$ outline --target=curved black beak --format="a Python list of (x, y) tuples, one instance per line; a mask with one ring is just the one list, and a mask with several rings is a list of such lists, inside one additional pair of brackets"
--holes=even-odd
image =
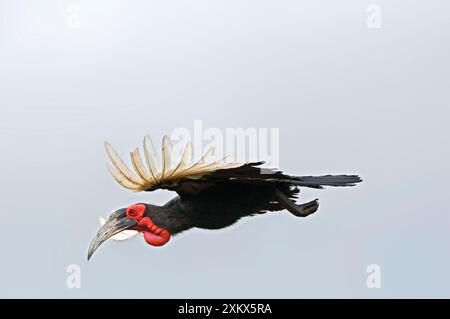
[(126, 217), (126, 209), (120, 209), (113, 212), (105, 223), (98, 231), (95, 237), (92, 241), (88, 251), (87, 259), (89, 260), (93, 254), (98, 248), (101, 244), (111, 237), (124, 230), (137, 225), (137, 222), (134, 220)]

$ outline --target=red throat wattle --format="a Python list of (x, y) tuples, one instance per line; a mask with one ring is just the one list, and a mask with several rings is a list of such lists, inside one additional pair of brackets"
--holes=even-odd
[(161, 246), (165, 244), (170, 240), (171, 234), (166, 230), (157, 226), (153, 223), (149, 217), (144, 217), (138, 222), (138, 226), (140, 227), (144, 227), (148, 230), (147, 231), (143, 231), (144, 238), (147, 243), (153, 246)]
[(127, 208), (126, 214), (128, 218), (134, 219), (138, 222), (137, 226), (132, 228), (143, 233), (144, 238), (146, 242), (150, 245), (155, 246), (161, 246), (165, 244), (170, 240), (171, 234), (166, 230), (155, 225), (150, 218), (144, 215), (146, 207), (144, 204), (136, 204)]

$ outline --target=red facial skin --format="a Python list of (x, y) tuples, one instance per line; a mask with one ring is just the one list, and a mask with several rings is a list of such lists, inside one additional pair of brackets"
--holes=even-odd
[(150, 218), (144, 215), (146, 208), (145, 204), (136, 204), (128, 207), (126, 211), (126, 215), (128, 218), (136, 220), (138, 224), (130, 229), (136, 230), (143, 233), (145, 241), (150, 245), (155, 246), (161, 246), (165, 244), (170, 240), (171, 234), (166, 230), (155, 225)]

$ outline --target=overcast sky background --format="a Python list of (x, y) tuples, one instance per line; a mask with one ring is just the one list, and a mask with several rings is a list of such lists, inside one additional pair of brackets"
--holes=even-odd
[[(115, 297), (136, 298), (253, 297), (276, 298), (341, 297), (450, 297), (449, 137), (450, 95), (450, 3), (446, 1), (375, 1), (381, 7), (381, 29), (371, 29), (366, 25), (368, 1), (180, 1), (50, 1), (0, 0), (0, 162), (2, 170), (0, 223), (1, 227), (0, 297), (49, 297), (68, 298)], [(162, 204), (175, 195), (169, 192), (135, 194), (116, 186), (105, 167), (104, 139), (110, 141), (124, 157), (149, 133), (158, 146), (162, 136), (178, 127), (192, 128), (194, 119), (202, 120), (206, 127), (280, 128), (280, 167), (290, 174), (359, 173), (365, 181), (355, 188), (304, 191), (301, 201), (320, 198), (319, 213), (300, 220), (285, 212), (250, 218), (221, 231), (192, 230), (177, 236), (162, 248), (149, 247), (140, 237), (124, 242), (106, 242), (87, 263), (86, 251), (98, 228), (97, 216), (106, 216), (113, 210), (139, 201)], [(81, 289), (66, 288), (67, 265), (78, 264), (81, 268)], [(381, 266), (381, 289), (371, 289), (366, 286), (368, 264)], [(79, 24), (70, 17), (79, 10)]]

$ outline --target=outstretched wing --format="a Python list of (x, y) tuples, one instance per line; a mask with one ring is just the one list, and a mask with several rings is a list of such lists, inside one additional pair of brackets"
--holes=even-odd
[(152, 191), (158, 189), (166, 189), (176, 191), (180, 196), (192, 195), (223, 182), (232, 182), (254, 184), (282, 184), (290, 186), (300, 186), (316, 188), (323, 188), (323, 186), (352, 186), (362, 180), (356, 175), (296, 176), (286, 175), (279, 171), (257, 167), (264, 162), (244, 163), (227, 163), (223, 160), (215, 161), (211, 160), (215, 148), (211, 148), (197, 161), (192, 162), (192, 143), (188, 142), (178, 163), (173, 160), (173, 150), (171, 141), (166, 135), (163, 139), (161, 164), (159, 164), (154, 147), (148, 135), (144, 140), (144, 150), (146, 165), (144, 163), (137, 148), (130, 154), (134, 172), (129, 169), (109, 143), (105, 142), (105, 147), (111, 162), (108, 168), (114, 178), (121, 186), (134, 191)]
[(111, 162), (107, 167), (114, 178), (121, 186), (134, 191), (152, 191), (158, 189), (168, 189), (183, 193), (181, 189), (182, 184), (189, 184), (190, 181), (196, 181), (201, 184), (203, 184), (202, 178), (206, 175), (211, 174), (220, 170), (226, 170), (246, 165), (243, 163), (228, 163), (224, 161), (226, 159), (215, 161), (211, 159), (214, 153), (214, 148), (212, 147), (197, 161), (192, 161), (192, 143), (188, 142), (185, 147), (184, 151), (179, 162), (173, 161), (173, 149), (172, 144), (168, 136), (164, 136), (162, 144), (161, 163), (158, 162), (155, 149), (150, 138), (146, 136), (143, 144), (146, 166), (142, 160), (138, 147), (130, 153), (131, 162), (135, 172), (132, 172), (109, 143), (105, 142), (105, 148)]

